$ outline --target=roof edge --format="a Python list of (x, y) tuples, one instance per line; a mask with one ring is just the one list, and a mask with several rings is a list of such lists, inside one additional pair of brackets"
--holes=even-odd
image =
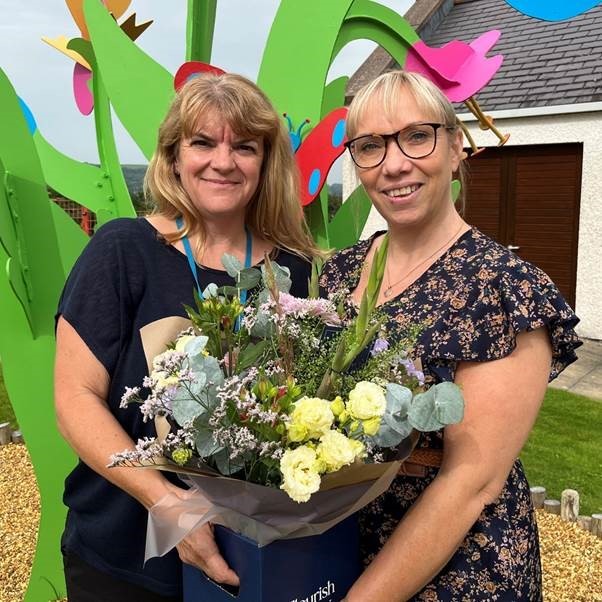
[[(487, 111), (487, 115), (495, 119), (507, 119), (537, 116), (559, 115), (576, 113), (595, 112), (602, 111), (602, 102), (591, 102), (587, 103), (583, 103), (560, 105), (533, 107)], [(477, 121), (476, 117), (471, 113), (461, 113), (456, 116), (463, 122), (470, 122)]]

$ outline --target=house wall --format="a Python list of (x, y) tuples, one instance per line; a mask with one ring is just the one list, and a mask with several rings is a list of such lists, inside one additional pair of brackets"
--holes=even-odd
[[(494, 113), (496, 127), (503, 132), (512, 134), (507, 145), (519, 145), (573, 143), (583, 143), (583, 158), (579, 229), (576, 296), (575, 309), (581, 320), (577, 331), (582, 337), (602, 339), (602, 121), (602, 111), (593, 111), (572, 114), (540, 115), (501, 118)], [(495, 139), (492, 133), (481, 131), (473, 120), (462, 117), (478, 146), (492, 145)], [(347, 157), (343, 166), (343, 198), (347, 196), (358, 184), (351, 161)], [(385, 222), (373, 209), (362, 235), (363, 239), (378, 229), (386, 228)]]

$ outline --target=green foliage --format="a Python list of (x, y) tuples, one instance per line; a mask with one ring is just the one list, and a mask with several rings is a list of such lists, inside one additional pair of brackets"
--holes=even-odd
[(528, 480), (532, 486), (538, 485), (546, 487), (548, 498), (559, 499), (563, 490), (569, 488), (577, 490), (580, 495), (580, 513), (586, 515), (602, 512), (602, 490), (600, 486), (600, 476), (602, 472), (602, 402), (557, 389), (549, 388), (535, 426), (521, 454)]

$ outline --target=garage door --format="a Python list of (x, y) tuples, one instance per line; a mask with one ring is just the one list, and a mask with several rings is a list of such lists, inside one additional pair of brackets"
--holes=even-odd
[(465, 217), (468, 222), (475, 225), (485, 233), (516, 252), (519, 256), (543, 269), (557, 285), (565, 298), (574, 308), (576, 280), (579, 210), (581, 183), (582, 145), (578, 144), (491, 148), (470, 160)]

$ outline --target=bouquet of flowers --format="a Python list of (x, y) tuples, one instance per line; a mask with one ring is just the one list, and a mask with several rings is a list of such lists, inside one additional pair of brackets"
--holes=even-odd
[[(167, 424), (158, 437), (139, 441), (135, 449), (114, 455), (112, 465), (149, 465), (187, 475), (197, 487), (192, 507), (182, 500), (165, 505), (168, 516), (177, 505), (177, 520), (166, 523), (163, 536), (150, 555), (164, 552), (184, 537), (183, 522), (188, 530), (211, 519), (244, 533), (263, 544), (276, 539), (324, 531), (384, 492), (417, 441), (417, 431), (437, 430), (462, 419), (464, 402), (457, 386), (446, 382), (425, 390), (423, 375), (406, 355), (419, 330), (418, 326), (404, 338), (390, 341), (376, 307), (386, 256), (386, 240), (375, 254), (368, 284), (356, 317), (347, 323), (335, 299), (317, 299), (318, 268), (314, 268), (307, 300), (290, 296), (290, 272), (267, 258), (262, 268), (244, 268), (233, 256), (223, 256), (224, 267), (235, 280), (235, 287), (208, 286), (187, 310), (191, 326), (179, 333), (152, 362), (152, 369), (141, 386), (126, 390), (121, 405), (138, 402), (145, 419)], [(259, 290), (245, 307), (239, 300), (239, 290)], [(166, 514), (154, 511), (155, 529)], [(196, 519), (181, 520), (187, 512)], [(321, 494), (319, 504), (309, 502)]]

